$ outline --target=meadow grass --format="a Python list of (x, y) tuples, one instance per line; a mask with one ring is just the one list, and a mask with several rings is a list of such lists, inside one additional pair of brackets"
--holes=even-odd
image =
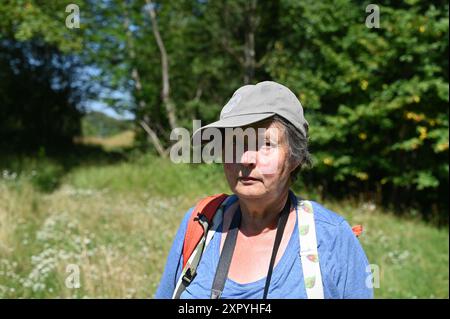
[[(187, 209), (203, 196), (221, 192), (229, 192), (221, 167), (217, 165), (174, 164), (169, 161), (151, 156), (141, 156), (132, 160), (100, 165), (78, 165), (63, 175), (54, 190), (50, 191), (36, 187), (35, 179), (42, 167), (29, 171), (15, 172), (3, 170), (0, 180), (0, 298), (151, 298), (157, 288), (173, 238)], [(304, 190), (296, 189), (297, 194), (316, 201), (344, 216), (352, 224), (363, 224), (365, 230), (360, 239), (370, 262), (380, 267), (380, 288), (375, 289), (375, 297), (380, 298), (448, 298), (449, 271), (448, 264), (449, 249), (448, 244), (449, 237), (448, 228), (439, 229), (413, 218), (401, 218), (372, 204), (353, 200), (335, 201), (322, 201)], [(79, 265), (81, 286), (77, 289), (66, 288), (67, 268), (70, 264)]]

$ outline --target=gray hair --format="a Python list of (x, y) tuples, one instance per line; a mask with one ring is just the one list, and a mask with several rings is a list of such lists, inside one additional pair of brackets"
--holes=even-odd
[(279, 123), (284, 127), (285, 136), (286, 136), (290, 154), (289, 159), (291, 161), (298, 162), (299, 164), (291, 173), (291, 181), (293, 182), (297, 179), (300, 172), (303, 167), (312, 167), (312, 159), (310, 154), (308, 150), (308, 128), (305, 126), (306, 136), (305, 136), (291, 123), (287, 120), (280, 116), (276, 115), (271, 118), (272, 122)]

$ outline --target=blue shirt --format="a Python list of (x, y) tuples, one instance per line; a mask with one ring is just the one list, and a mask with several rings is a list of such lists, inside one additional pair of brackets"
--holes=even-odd
[[(313, 207), (320, 265), (325, 298), (373, 298), (373, 291), (371, 287), (371, 275), (367, 258), (357, 238), (353, 233), (351, 228), (344, 218), (316, 203), (311, 201)], [(293, 232), (283, 255), (274, 268), (267, 298), (307, 298), (300, 259), (300, 247), (297, 220)], [(191, 283), (181, 295), (181, 299), (209, 299), (212, 285), (220, 254), (220, 243), (222, 232), (222, 224), (217, 231), (203, 254), (197, 270), (197, 275)], [(172, 297), (177, 281), (181, 274), (183, 262), (182, 249), (188, 221), (194, 207), (187, 211), (179, 228), (168, 256), (166, 266), (156, 293), (154, 297), (160, 299)], [(221, 298), (246, 299), (262, 299), (266, 277), (256, 281), (242, 284), (227, 278)], [(232, 195), (225, 209), (226, 214), (227, 208), (237, 200), (237, 195)]]

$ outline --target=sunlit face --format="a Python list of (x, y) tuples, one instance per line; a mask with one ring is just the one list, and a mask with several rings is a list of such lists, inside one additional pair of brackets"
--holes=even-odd
[[(260, 134), (256, 134), (257, 141), (256, 146), (252, 148), (248, 140), (244, 140), (244, 145), (242, 155), (235, 158), (231, 164), (224, 161), (224, 171), (228, 182), (232, 191), (240, 198), (256, 199), (266, 197), (276, 197), (289, 187), (289, 179), (290, 173), (295, 167), (295, 165), (291, 165), (289, 159), (289, 148), (284, 128), (279, 122), (264, 122), (249, 127), (256, 129), (260, 128)], [(238, 148), (237, 144), (233, 142), (233, 149)]]

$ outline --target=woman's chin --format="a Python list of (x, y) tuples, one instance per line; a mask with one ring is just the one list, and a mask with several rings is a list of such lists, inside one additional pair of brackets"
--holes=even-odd
[(258, 198), (262, 197), (267, 194), (266, 193), (266, 189), (261, 185), (250, 185), (240, 184), (238, 183), (235, 188), (234, 192), (238, 197), (245, 198)]

